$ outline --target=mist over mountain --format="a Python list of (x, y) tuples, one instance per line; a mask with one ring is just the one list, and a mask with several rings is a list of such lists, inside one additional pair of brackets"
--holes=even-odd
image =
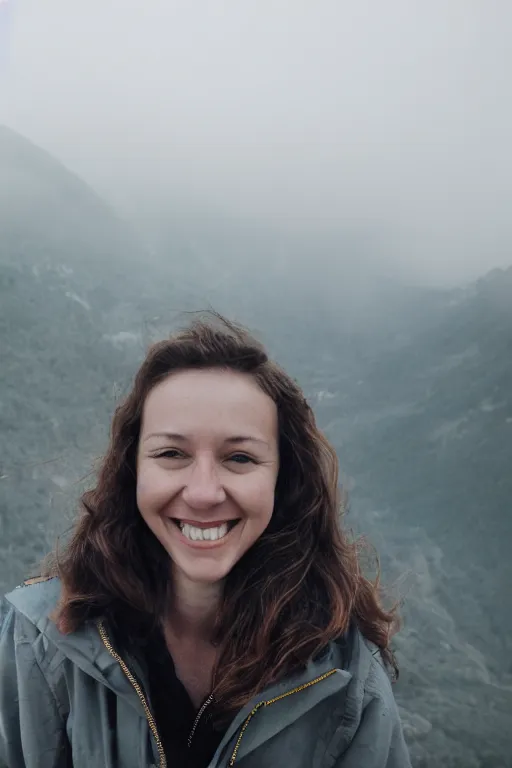
[(51, 156), (8, 129), (0, 129), (0, 435), (0, 589), (4, 591), (20, 582), (69, 524), (94, 460), (104, 450), (110, 418), (150, 340), (167, 335), (176, 323), (188, 320), (179, 313), (210, 306), (249, 325), (304, 388), (321, 426), (338, 451), (344, 483), (352, 501), (344, 524), (366, 534), (381, 554), (383, 577), (404, 599), (404, 629), (395, 641), (401, 675), (396, 691), (414, 764), (419, 767), (503, 768), (511, 764), (512, 659), (511, 549), (512, 445), (512, 268), (494, 271), (468, 286), (444, 291), (411, 285), (375, 257), (374, 234), (359, 228), (300, 238), (195, 212), (154, 216), (150, 225), (123, 221), (98, 195)]
[(128, 226), (81, 180), (62, 166), (56, 159), (6, 127), (0, 125), (0, 222), (2, 261), (18, 264), (22, 261), (32, 262), (37, 258), (41, 263), (46, 257), (55, 263), (65, 255), (70, 264), (100, 264), (106, 269), (118, 267), (122, 259), (125, 268), (141, 253), (134, 247)]

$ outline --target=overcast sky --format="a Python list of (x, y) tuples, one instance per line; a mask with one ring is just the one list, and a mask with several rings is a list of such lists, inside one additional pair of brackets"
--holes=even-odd
[(245, 216), (298, 231), (355, 226), (379, 233), (396, 262), (413, 264), (419, 277), (437, 282), (467, 280), (494, 266), (512, 264), (512, 47), (511, 43), (512, 3), (506, 0), (170, 0), (9, 0), (14, 12), (0, 42), (9, 37), (9, 53), (0, 57), (0, 120), (46, 148), (125, 210), (166, 191), (192, 204), (210, 205), (230, 216)]

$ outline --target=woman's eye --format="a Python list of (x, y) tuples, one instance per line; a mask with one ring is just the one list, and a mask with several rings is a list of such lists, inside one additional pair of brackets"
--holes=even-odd
[(244, 454), (236, 454), (229, 457), (229, 460), (239, 464), (254, 463), (254, 460), (250, 457)]
[[(176, 449), (168, 449), (155, 454), (155, 458), (161, 458), (179, 460), (187, 457), (180, 451)], [(255, 463), (253, 459), (249, 456), (245, 454), (238, 453), (228, 457), (227, 461), (233, 461), (234, 463), (241, 464)]]
[(174, 449), (169, 449), (161, 452), (156, 455), (157, 458), (168, 458), (172, 459), (179, 458), (183, 458), (183, 454), (180, 452)]

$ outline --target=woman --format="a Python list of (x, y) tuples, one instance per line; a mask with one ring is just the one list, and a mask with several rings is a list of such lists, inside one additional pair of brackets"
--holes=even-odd
[(56, 555), (45, 576), (28, 582), (5, 598), (0, 611), (0, 766), (11, 768), (111, 767), (276, 768), (403, 768), (410, 764), (386, 668), (394, 661), (388, 643), (396, 617), (380, 608), (376, 588), (360, 573), (355, 546), (340, 532), (336, 454), (316, 427), (313, 413), (295, 382), (270, 360), (262, 346), (243, 329), (216, 316), (215, 322), (200, 321), (150, 349), (127, 398), (114, 415), (109, 448), (99, 470), (96, 486), (82, 497), (82, 514), (64, 551)]

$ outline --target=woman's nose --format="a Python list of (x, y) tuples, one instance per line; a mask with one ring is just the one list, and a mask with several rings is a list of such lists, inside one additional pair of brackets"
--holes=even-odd
[(202, 509), (217, 505), (223, 502), (226, 497), (225, 491), (220, 481), (219, 475), (212, 461), (204, 461), (202, 462), (196, 462), (192, 468), (186, 484), (182, 492), (182, 497), (189, 507)]

